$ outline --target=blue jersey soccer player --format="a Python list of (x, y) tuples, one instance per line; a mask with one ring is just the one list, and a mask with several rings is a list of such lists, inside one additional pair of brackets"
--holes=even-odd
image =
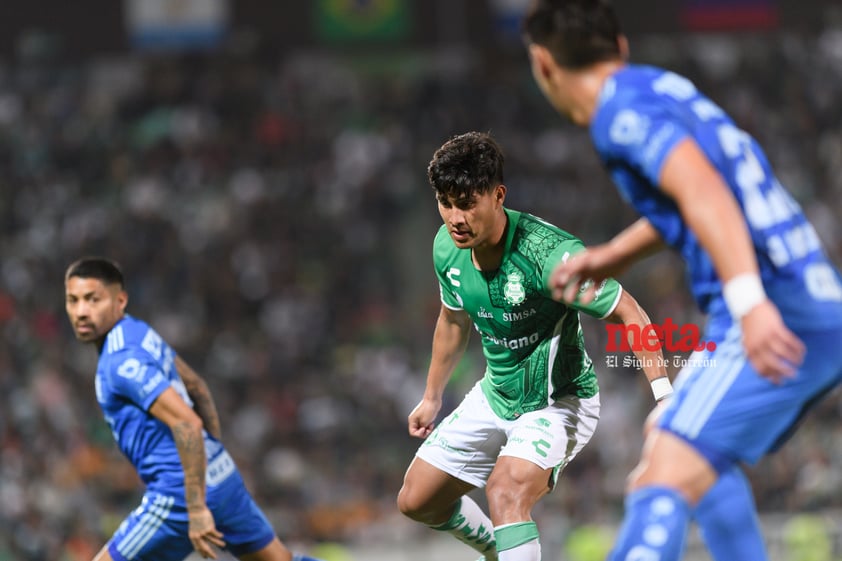
[[(690, 511), (722, 475), (732, 473), (738, 461), (753, 463), (783, 442), (807, 408), (842, 381), (842, 285), (816, 234), (799, 207), (776, 178), (759, 144), (687, 79), (663, 69), (626, 63), (627, 44), (613, 9), (605, 0), (536, 0), (523, 21), (534, 78), (552, 105), (578, 125), (590, 127), (593, 143), (622, 195), (643, 217), (609, 242), (577, 255), (554, 271), (555, 294), (566, 300), (576, 297), (580, 283), (615, 275), (665, 243), (678, 250), (687, 263), (692, 292), (701, 310), (709, 316), (705, 340), (718, 342), (716, 350), (703, 356), (702, 366), (684, 374), (686, 380), (647, 437), (644, 456), (631, 478), (624, 523), (611, 559), (679, 559)], [(732, 559), (763, 559), (763, 551), (751, 550)], [(723, 535), (706, 541), (716, 547)]]
[(95, 380), (96, 396), (119, 447), (132, 464), (147, 487), (141, 505), (131, 513), (97, 556), (94, 561), (181, 561), (194, 549), (205, 558), (216, 558), (216, 547), (224, 547), (240, 559), (251, 561), (316, 561), (306, 556), (292, 555), (276, 536), (273, 529), (248, 492), (234, 462), (220, 441), (220, 423), (207, 385), (148, 324), (125, 313), (128, 300), (121, 271), (114, 262), (100, 258), (84, 258), (72, 264), (65, 273), (65, 308), (78, 341), (95, 344), (100, 353)]

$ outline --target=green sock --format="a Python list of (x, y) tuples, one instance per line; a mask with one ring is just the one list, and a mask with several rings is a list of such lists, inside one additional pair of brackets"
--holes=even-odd
[(464, 496), (457, 503), (451, 518), (444, 524), (437, 526), (430, 526), (435, 530), (447, 532), (490, 559), (496, 559), (495, 537), (493, 531), (493, 524), (489, 518), (471, 498)]
[(498, 526), (494, 530), (500, 561), (538, 561), (541, 557), (541, 552), (537, 525), (532, 521), (526, 521)]

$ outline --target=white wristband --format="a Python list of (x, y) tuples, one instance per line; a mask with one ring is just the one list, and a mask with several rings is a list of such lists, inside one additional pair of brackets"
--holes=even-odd
[(660, 401), (669, 396), (674, 392), (668, 377), (662, 376), (651, 381), (650, 384), (656, 402)]
[(731, 279), (723, 285), (723, 296), (730, 313), (735, 320), (739, 320), (756, 306), (766, 300), (766, 294), (761, 279), (757, 274), (751, 273), (744, 273), (736, 276)]

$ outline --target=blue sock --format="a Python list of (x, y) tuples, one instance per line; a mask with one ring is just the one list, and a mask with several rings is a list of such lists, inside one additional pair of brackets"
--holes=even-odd
[(660, 486), (642, 487), (628, 495), (625, 501), (625, 516), (613, 550), (609, 555), (608, 561), (623, 561), (649, 559), (657, 559), (661, 561), (679, 561), (684, 550), (688, 524), (690, 519), (690, 509), (685, 499), (675, 490)]
[(292, 561), (321, 561), (321, 560), (304, 555), (296, 554), (294, 555), (293, 556)]
[(699, 526), (700, 534), (714, 561), (768, 561), (765, 544), (757, 516), (755, 504), (750, 486), (741, 469), (734, 465), (731, 469), (721, 474), (718, 480), (697, 505), (693, 515)]

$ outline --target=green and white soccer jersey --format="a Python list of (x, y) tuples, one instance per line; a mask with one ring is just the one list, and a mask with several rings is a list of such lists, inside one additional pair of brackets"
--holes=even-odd
[(457, 248), (444, 225), (439, 231), (434, 241), (434, 263), (444, 305), (452, 309), (463, 310), (469, 314), (481, 336), (487, 367), (481, 386), (494, 412), (503, 419), (511, 419), (541, 408), (566, 395), (588, 398), (599, 392), (592, 362), (586, 352), (578, 314), (579, 310), (598, 318), (604, 318), (615, 309), (623, 288), (614, 280), (604, 281), (598, 290), (596, 298), (589, 304), (567, 306), (552, 299), (547, 283), (556, 264), (574, 254), (584, 250), (584, 246), (578, 238), (532, 215), (505, 209), (508, 219), (505, 248), (500, 268), (491, 272), (480, 271), (473, 264), (471, 250)]

